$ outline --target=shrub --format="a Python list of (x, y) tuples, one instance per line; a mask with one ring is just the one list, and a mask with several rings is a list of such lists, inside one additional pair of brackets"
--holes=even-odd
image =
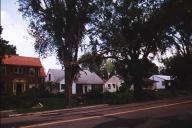
[(5, 109), (20, 108), (30, 108), (35, 105), (41, 100), (39, 99), (45, 97), (49, 97), (52, 95), (47, 92), (43, 90), (37, 88), (33, 88), (29, 90), (22, 94), (14, 96), (7, 96), (1, 97), (1, 109)]
[(104, 97), (103, 93), (99, 90), (91, 90), (91, 91), (84, 95), (83, 96), (83, 102), (86, 104), (93, 104), (104, 103), (103, 99)]
[(105, 93), (105, 99), (106, 103), (111, 104), (122, 104), (129, 103), (133, 101), (133, 92), (129, 91), (125, 92), (121, 92), (113, 93)]

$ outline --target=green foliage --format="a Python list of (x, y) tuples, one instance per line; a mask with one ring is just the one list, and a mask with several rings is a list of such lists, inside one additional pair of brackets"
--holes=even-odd
[[(16, 46), (12, 45), (10, 45), (8, 41), (4, 40), (1, 36), (0, 39), (0, 65), (2, 61), (4, 55), (16, 55)], [(2, 34), (2, 30), (3, 30), (1, 25), (0, 28), (0, 36)]]
[(117, 93), (106, 93), (105, 96), (105, 102), (109, 104), (124, 104), (129, 103), (134, 101), (134, 97), (133, 92), (129, 91), (125, 92)]
[(46, 97), (46, 98), (51, 96), (52, 95), (47, 92), (36, 88), (33, 88), (28, 91), (20, 95), (14, 96), (2, 96), (1, 99), (1, 108), (4, 109), (22, 108), (30, 108), (38, 103), (39, 103), (41, 98)]
[(165, 27), (160, 29), (157, 28), (160, 27), (156, 25), (156, 21), (152, 22), (154, 12), (160, 8), (161, 2), (144, 1), (138, 1), (132, 0), (128, 1), (120, 0), (117, 1), (105, 1), (101, 6), (99, 11), (98, 18), (96, 15), (95, 20), (96, 20), (93, 33), (97, 33), (98, 38), (103, 41), (102, 50), (107, 53), (108, 52), (111, 57), (117, 60), (117, 66), (118, 73), (122, 75), (126, 81), (124, 82), (129, 83), (127, 80), (131, 79), (132, 83), (136, 86), (135, 90), (139, 94), (139, 90), (142, 90), (141, 86), (143, 77), (155, 72), (151, 70), (154, 65), (151, 61), (158, 51), (163, 53), (170, 44), (171, 38), (163, 32), (167, 29)]
[(86, 104), (100, 104), (104, 103), (104, 94), (99, 90), (93, 90), (89, 92), (83, 96), (84, 102)]
[(76, 61), (78, 49), (80, 45), (86, 31), (85, 25), (90, 22), (90, 17), (91, 13), (95, 10), (95, 7), (91, 0), (84, 1), (84, 0), (43, 0), (45, 1), (39, 0), (19, 0), (19, 10), (23, 15), (24, 17), (30, 20), (29, 29), (30, 27), (30, 33), (35, 39), (35, 48), (40, 54), (45, 56), (49, 52), (56, 51), (59, 60), (62, 61)]
[(123, 84), (123, 85), (119, 87), (119, 92), (123, 92), (121, 93), (126, 92), (128, 92), (130, 90), (130, 86), (127, 86), (130, 84), (126, 85), (128, 84)]
[(192, 84), (191, 86), (192, 80), (192, 67), (191, 69), (192, 61), (192, 56), (182, 56), (178, 55), (173, 57), (172, 57), (168, 59), (164, 60), (164, 63), (166, 67), (165, 72), (166, 73), (174, 77), (179, 83), (178, 83), (181, 88), (192, 88)]
[(35, 39), (35, 49), (40, 55), (45, 57), (49, 54), (56, 52), (57, 58), (60, 62), (65, 68), (66, 92), (66, 99), (68, 99), (69, 105), (71, 100), (72, 92), (71, 90), (72, 86), (72, 81), (74, 80), (75, 74), (79, 71), (79, 67), (77, 62), (78, 54), (79, 47), (81, 46), (84, 36), (87, 30), (86, 26), (90, 21), (91, 14), (93, 13), (96, 8), (94, 4), (94, 0), (26, 0), (18, 0), (19, 6), (19, 11), (22, 12), (23, 16), (28, 19), (30, 23), (29, 26), (30, 33)]
[(81, 67), (83, 68), (87, 68), (91, 71), (97, 73), (95, 74), (101, 75), (100, 72), (101, 71), (100, 68), (102, 64), (102, 60), (103, 61), (101, 56), (97, 56), (97, 54), (93, 53), (89, 53), (89, 52), (84, 54), (79, 58), (79, 62), (80, 61), (82, 62)]
[(106, 59), (102, 56), (98, 54), (94, 53), (88, 53), (90, 52), (83, 54), (79, 59), (80, 62), (82, 62), (81, 67), (83, 68), (87, 68), (91, 71), (94, 72), (104, 79), (108, 79), (110, 76), (114, 75), (115, 71), (115, 67), (114, 63), (109, 60)]

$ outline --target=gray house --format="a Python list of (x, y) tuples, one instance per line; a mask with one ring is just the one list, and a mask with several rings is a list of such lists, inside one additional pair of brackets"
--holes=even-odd
[[(76, 76), (76, 79), (74, 81), (72, 85), (72, 94), (84, 94), (92, 90), (99, 90), (103, 91), (103, 87), (104, 81), (95, 73), (88, 70), (82, 70), (84, 71), (80, 71)], [(64, 92), (65, 87), (65, 83), (64, 70), (58, 69), (49, 69), (47, 75), (46, 79), (44, 80), (47, 82), (51, 82), (53, 85), (54, 86), (53, 93), (62, 92)]]

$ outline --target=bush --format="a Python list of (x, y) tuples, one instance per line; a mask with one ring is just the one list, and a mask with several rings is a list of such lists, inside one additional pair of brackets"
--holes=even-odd
[(104, 99), (104, 94), (99, 90), (93, 90), (87, 93), (88, 94), (83, 95), (83, 102), (86, 104), (95, 104), (104, 103), (103, 99), (104, 101), (103, 97)]
[(43, 90), (37, 88), (33, 88), (20, 95), (12, 96), (2, 96), (1, 99), (1, 109), (5, 109), (22, 108), (30, 108), (35, 105), (41, 100), (39, 99), (45, 97), (49, 97), (52, 95), (47, 92)]
[(124, 92), (110, 93), (105, 93), (105, 98), (104, 98), (106, 103), (111, 104), (124, 104), (129, 103), (133, 101), (133, 92), (131, 91), (126, 91), (128, 92)]

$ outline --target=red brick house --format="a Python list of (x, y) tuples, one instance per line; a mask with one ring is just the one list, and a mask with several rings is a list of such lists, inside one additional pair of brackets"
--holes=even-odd
[(39, 58), (29, 57), (20, 56), (16, 55), (6, 55), (3, 59), (2, 61), (0, 77), (0, 90), (1, 94), (14, 95), (20, 94), (31, 88), (36, 87), (38, 87), (44, 84), (44, 80), (46, 76), (44, 71), (43, 67)]

